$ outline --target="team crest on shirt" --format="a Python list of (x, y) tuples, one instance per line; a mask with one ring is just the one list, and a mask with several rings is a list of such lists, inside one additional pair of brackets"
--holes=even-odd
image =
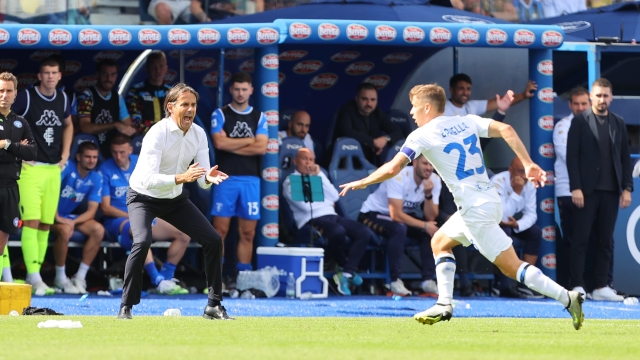
[(23, 125), (22, 124), (20, 121), (16, 120), (17, 121), (14, 121), (13, 125), (17, 128), (22, 128)]
[(229, 135), (230, 138), (253, 138), (254, 136), (253, 132), (249, 126), (246, 122), (240, 122), (240, 121), (235, 124), (234, 128), (230, 134)]

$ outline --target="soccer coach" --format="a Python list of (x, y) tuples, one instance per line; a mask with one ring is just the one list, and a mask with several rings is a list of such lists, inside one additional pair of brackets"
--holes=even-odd
[(140, 303), (143, 264), (152, 242), (151, 223), (156, 216), (166, 221), (201, 244), (203, 248), (206, 279), (209, 292), (208, 301), (203, 316), (208, 319), (231, 319), (222, 305), (222, 255), (223, 245), (221, 237), (206, 218), (190, 200), (188, 191), (183, 191), (183, 183), (197, 181), (202, 188), (209, 188), (212, 183), (217, 184), (229, 177), (215, 166), (209, 169), (209, 153), (206, 134), (200, 126), (193, 124), (199, 96), (194, 89), (182, 83), (178, 83), (167, 93), (164, 103), (166, 117), (154, 125), (144, 137), (138, 162), (132, 174), (126, 199), (133, 238), (133, 245), (126, 263), (122, 301), (118, 315), (118, 319), (131, 319), (131, 307)]

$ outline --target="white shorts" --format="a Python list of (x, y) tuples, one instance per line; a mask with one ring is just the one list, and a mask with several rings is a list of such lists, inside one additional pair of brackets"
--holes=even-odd
[(512, 244), (511, 238), (504, 233), (499, 224), (502, 218), (502, 204), (490, 202), (482, 205), (470, 208), (462, 214), (458, 211), (451, 216), (439, 230), (450, 238), (459, 242), (466, 247), (472, 245), (484, 256), (493, 263), (498, 255), (509, 248)]
[(182, 18), (183, 21), (188, 24), (190, 21), (190, 0), (152, 0), (149, 5), (147, 12), (157, 21), (158, 19), (155, 10), (156, 6), (160, 3), (165, 4), (170, 7), (174, 23), (178, 18)]

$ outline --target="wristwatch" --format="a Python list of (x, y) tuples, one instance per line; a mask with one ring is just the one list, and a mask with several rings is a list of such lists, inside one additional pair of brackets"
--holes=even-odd
[(624, 190), (631, 192), (633, 192), (633, 188), (629, 186), (627, 186)]
[(391, 141), (391, 137), (387, 135), (386, 134), (385, 139), (388, 141), (386, 142), (390, 142)]
[(11, 142), (9, 139), (5, 139), (5, 144), (4, 149), (7, 150), (8, 150), (9, 146), (10, 146)]

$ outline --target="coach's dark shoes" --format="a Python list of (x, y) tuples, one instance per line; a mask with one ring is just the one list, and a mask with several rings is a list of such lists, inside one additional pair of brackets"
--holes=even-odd
[(132, 319), (132, 315), (131, 310), (132, 312), (132, 307), (126, 305), (121, 307), (117, 316), (118, 319)]
[(216, 320), (236, 320), (228, 315), (225, 308), (221, 305), (213, 306), (214, 307), (206, 305), (203, 316), (205, 319)]

